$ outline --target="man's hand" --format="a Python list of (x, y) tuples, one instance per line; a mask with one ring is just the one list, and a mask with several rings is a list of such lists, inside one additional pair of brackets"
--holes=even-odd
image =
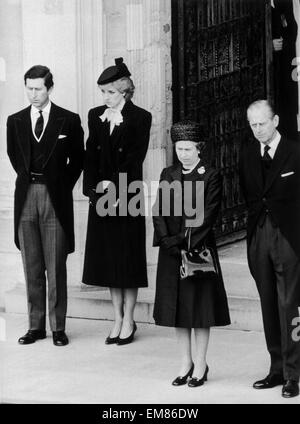
[(90, 189), (89, 192), (89, 203), (91, 206), (95, 206), (97, 201), (99, 197), (97, 194), (95, 189)]
[(281, 51), (283, 47), (283, 38), (281, 37), (277, 39), (273, 39), (272, 42), (273, 40), (273, 47), (274, 51)]

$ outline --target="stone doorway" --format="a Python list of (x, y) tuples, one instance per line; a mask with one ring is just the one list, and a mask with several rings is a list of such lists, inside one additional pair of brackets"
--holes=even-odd
[(271, 97), (271, 75), (269, 71), (272, 51), (269, 47), (271, 42), (270, 30), (271, 25), (269, 0), (172, 0), (172, 31), (173, 95), (173, 121), (188, 118), (203, 123), (210, 147), (208, 154), (208, 158), (216, 168), (221, 171), (224, 183), (222, 209), (216, 228), (216, 235), (220, 243), (243, 238), (245, 234), (246, 215), (244, 201), (240, 192), (238, 174), (239, 151), (242, 140), (249, 135), (246, 117), (246, 108), (253, 101), (259, 98)]

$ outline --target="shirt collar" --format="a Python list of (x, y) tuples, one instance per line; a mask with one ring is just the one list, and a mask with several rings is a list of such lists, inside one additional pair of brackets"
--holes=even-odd
[[(48, 113), (50, 113), (51, 105), (51, 101), (49, 100), (48, 104), (42, 109), (44, 115), (44, 113), (50, 114)], [(31, 105), (31, 114), (35, 114), (39, 113), (39, 112), (41, 109), (36, 108), (34, 105)]]
[[(276, 150), (279, 143), (281, 139), (281, 137), (280, 133), (276, 130), (276, 134), (274, 138), (268, 145), (270, 148), (271, 149), (267, 152), (273, 157), (274, 155)], [(264, 149), (266, 145), (262, 143), (260, 143), (261, 147), (261, 153), (262, 157), (264, 153)]]

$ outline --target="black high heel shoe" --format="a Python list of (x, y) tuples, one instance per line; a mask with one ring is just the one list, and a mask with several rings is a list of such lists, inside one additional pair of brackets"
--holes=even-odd
[(119, 338), (118, 336), (116, 337), (110, 338), (112, 337), (108, 336), (105, 341), (105, 344), (113, 344), (117, 343)]
[[(112, 337), (108, 336), (105, 341), (105, 344), (109, 345), (110, 344), (115, 344), (117, 343), (119, 339), (119, 335), (115, 337)], [(119, 333), (120, 335), (120, 332)]]
[(194, 368), (194, 364), (192, 364), (191, 368), (185, 376), (179, 376), (174, 379), (176, 380), (173, 380), (172, 385), (176, 386), (180, 386), (185, 384), (187, 383), (187, 379), (192, 376), (192, 375)]
[(206, 368), (204, 374), (202, 378), (192, 377), (189, 382), (188, 385), (190, 387), (197, 387), (203, 385), (206, 380), (207, 382), (207, 376), (209, 369), (208, 365), (206, 365)]
[(134, 321), (133, 329), (132, 333), (126, 338), (122, 338), (118, 337), (117, 344), (118, 345), (123, 345), (128, 344), (132, 342), (134, 338), (134, 335), (137, 329), (136, 323)]

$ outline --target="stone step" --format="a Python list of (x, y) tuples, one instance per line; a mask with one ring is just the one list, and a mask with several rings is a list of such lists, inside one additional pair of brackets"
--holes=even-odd
[[(113, 309), (111, 303), (109, 291), (105, 289), (101, 290), (76, 288), (71, 288), (68, 293), (68, 311), (67, 316), (70, 318), (79, 318), (113, 320)], [(261, 331), (262, 325), (259, 300), (256, 298), (229, 295), (228, 300), (232, 324), (229, 327), (233, 329)], [(140, 289), (135, 312), (135, 318), (137, 322), (149, 323), (153, 323), (153, 311), (154, 291), (147, 289)], [(26, 295), (24, 286), (18, 285), (14, 289), (7, 291), (5, 295), (5, 311), (9, 313), (18, 313), (27, 314)]]

